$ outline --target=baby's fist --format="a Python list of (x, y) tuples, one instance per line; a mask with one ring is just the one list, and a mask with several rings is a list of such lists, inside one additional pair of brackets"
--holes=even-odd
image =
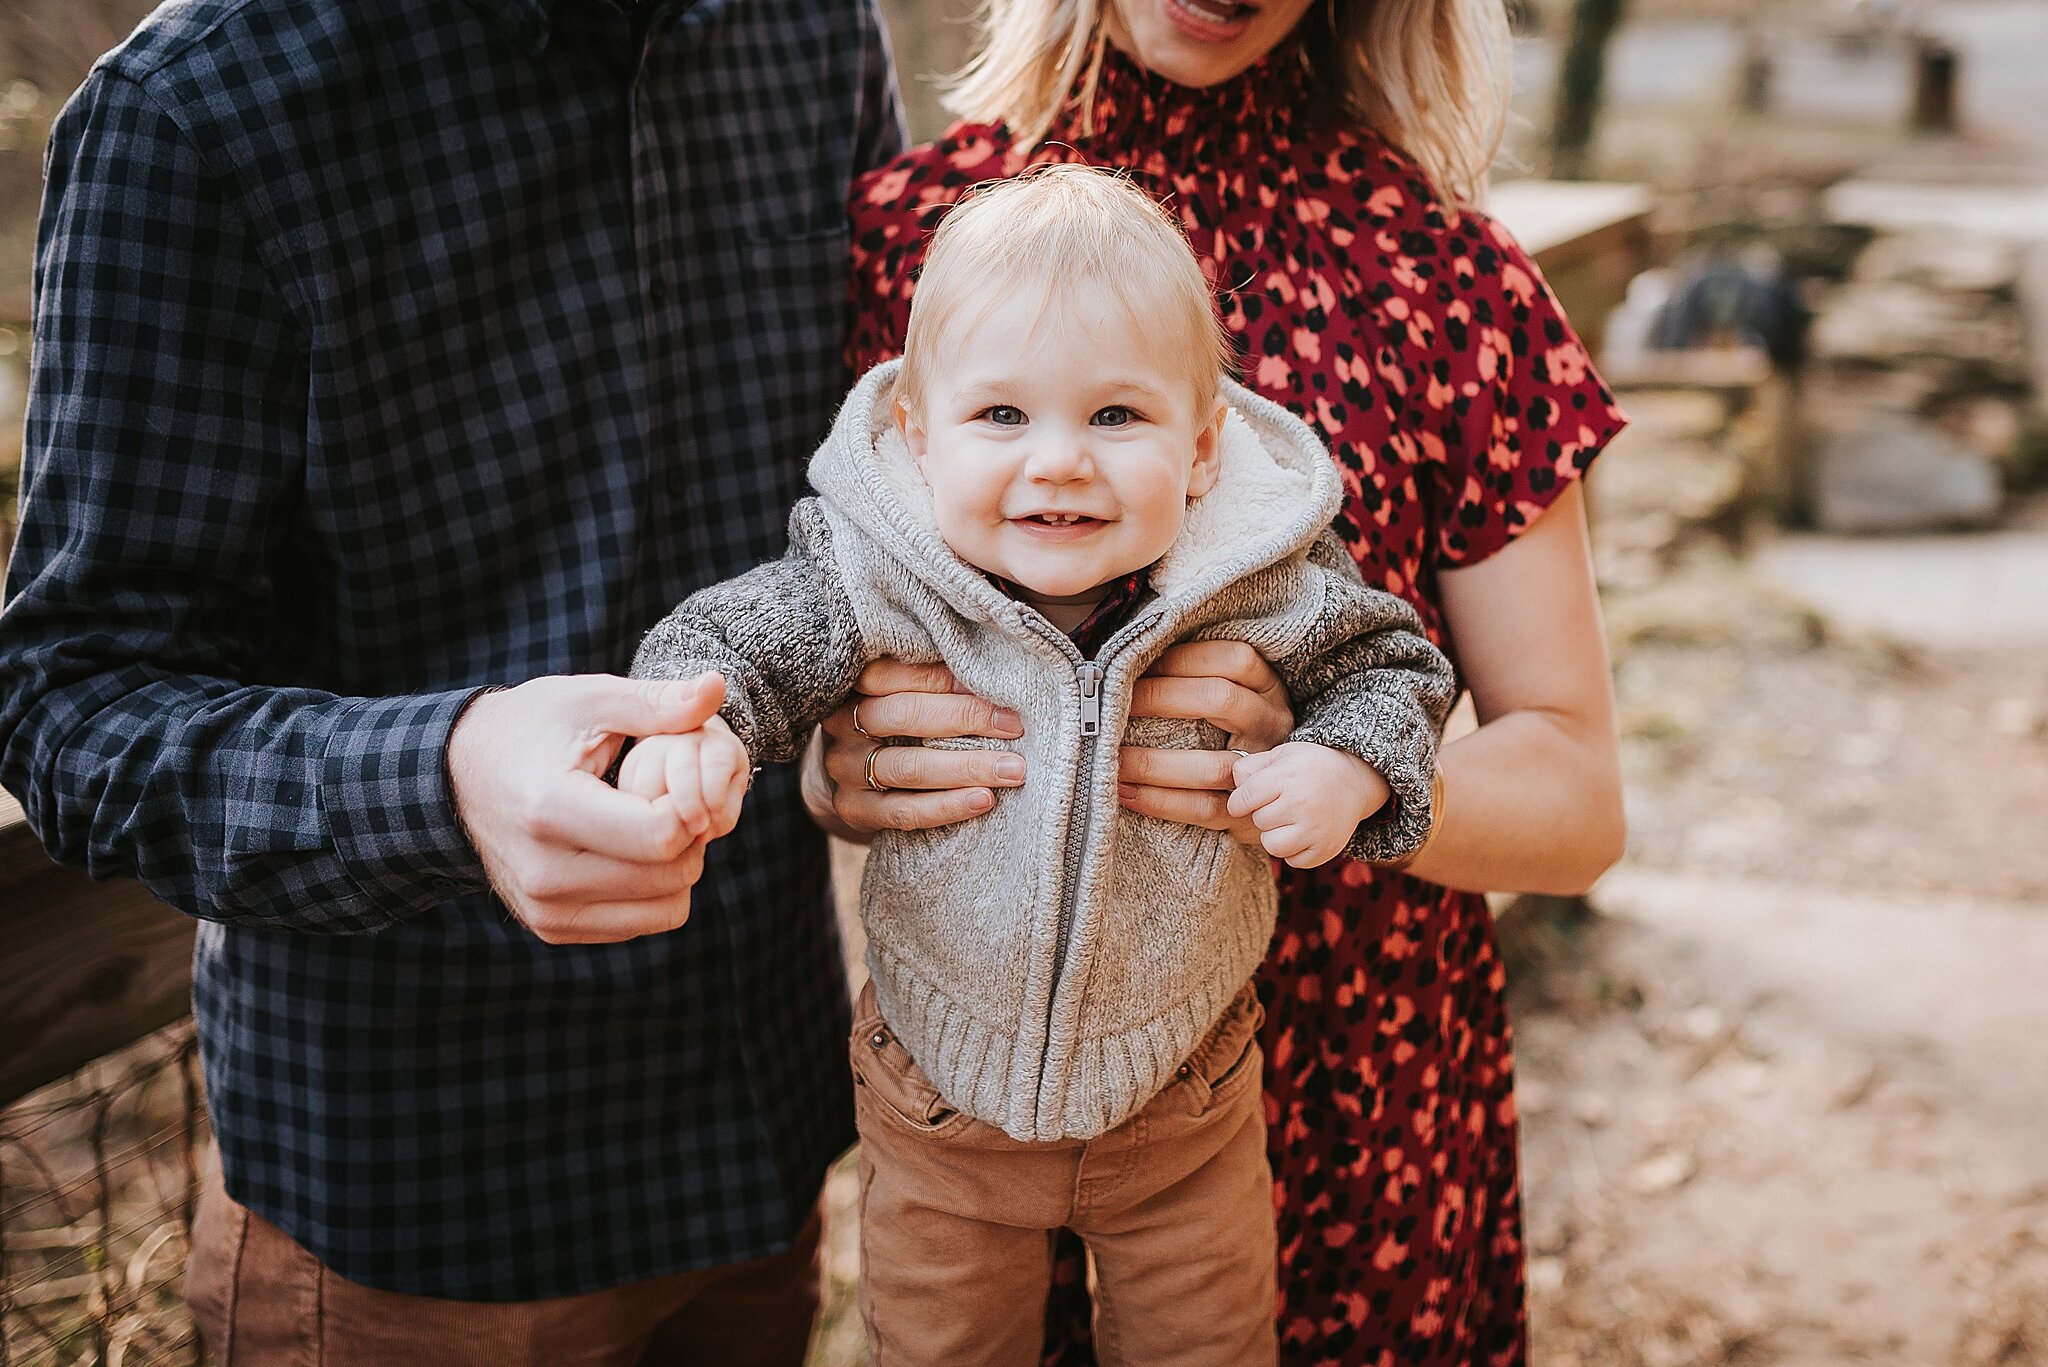
[(1250, 817), (1261, 832), (1260, 843), (1268, 854), (1296, 868), (1316, 867), (1340, 855), (1348, 845), (1358, 824), (1382, 809), (1392, 794), (1380, 773), (1353, 755), (1308, 742), (1288, 742), (1270, 751), (1241, 757), (1234, 768), (1235, 789), (1227, 805), (1232, 817)]
[(696, 839), (716, 839), (729, 833), (736, 825), (743, 799), (751, 784), (752, 770), (748, 752), (722, 719), (712, 716), (699, 731), (645, 737), (627, 754), (619, 774), (619, 789), (651, 801), (669, 800), (686, 831)]

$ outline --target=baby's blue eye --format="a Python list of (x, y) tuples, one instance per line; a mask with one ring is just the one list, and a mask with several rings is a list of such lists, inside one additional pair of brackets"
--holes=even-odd
[(1128, 425), (1137, 420), (1137, 414), (1128, 407), (1118, 405), (1107, 407), (1098, 411), (1093, 418), (1094, 425), (1114, 428)]
[(996, 425), (1005, 426), (1022, 425), (1025, 421), (1025, 416), (1021, 410), (1013, 406), (997, 405), (984, 411), (983, 418)]

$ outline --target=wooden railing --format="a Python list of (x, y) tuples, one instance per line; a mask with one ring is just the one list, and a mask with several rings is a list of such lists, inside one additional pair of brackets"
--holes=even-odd
[[(56, 867), (45, 856), (12, 800), (0, 793), (0, 1106), (184, 1015), (188, 1011), (192, 923), (130, 882), (95, 883), (81, 873)], [(1489, 207), (1531, 251), (1589, 341), (1597, 344), (1600, 324), (1648, 257), (1649, 195), (1638, 186), (1512, 182), (1496, 187)]]

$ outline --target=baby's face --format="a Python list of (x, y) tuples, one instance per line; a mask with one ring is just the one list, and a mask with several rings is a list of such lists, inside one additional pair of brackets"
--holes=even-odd
[(941, 537), (963, 560), (1051, 600), (1086, 598), (1092, 590), (1157, 561), (1179, 534), (1189, 501), (1214, 486), (1225, 407), (1220, 399), (1199, 406), (1184, 363), (1173, 347), (1157, 345), (1117, 302), (1078, 286), (1058, 294), (1042, 312), (1035, 298), (1009, 299), (978, 321), (948, 331), (946, 354), (930, 368), (921, 412), (896, 411), (907, 442), (931, 490)]

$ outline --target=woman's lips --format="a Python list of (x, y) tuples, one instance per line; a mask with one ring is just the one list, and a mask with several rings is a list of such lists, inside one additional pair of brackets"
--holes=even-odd
[(1165, 16), (1183, 35), (1204, 43), (1226, 43), (1245, 33), (1257, 11), (1255, 6), (1233, 3), (1228, 0), (1158, 0)]

